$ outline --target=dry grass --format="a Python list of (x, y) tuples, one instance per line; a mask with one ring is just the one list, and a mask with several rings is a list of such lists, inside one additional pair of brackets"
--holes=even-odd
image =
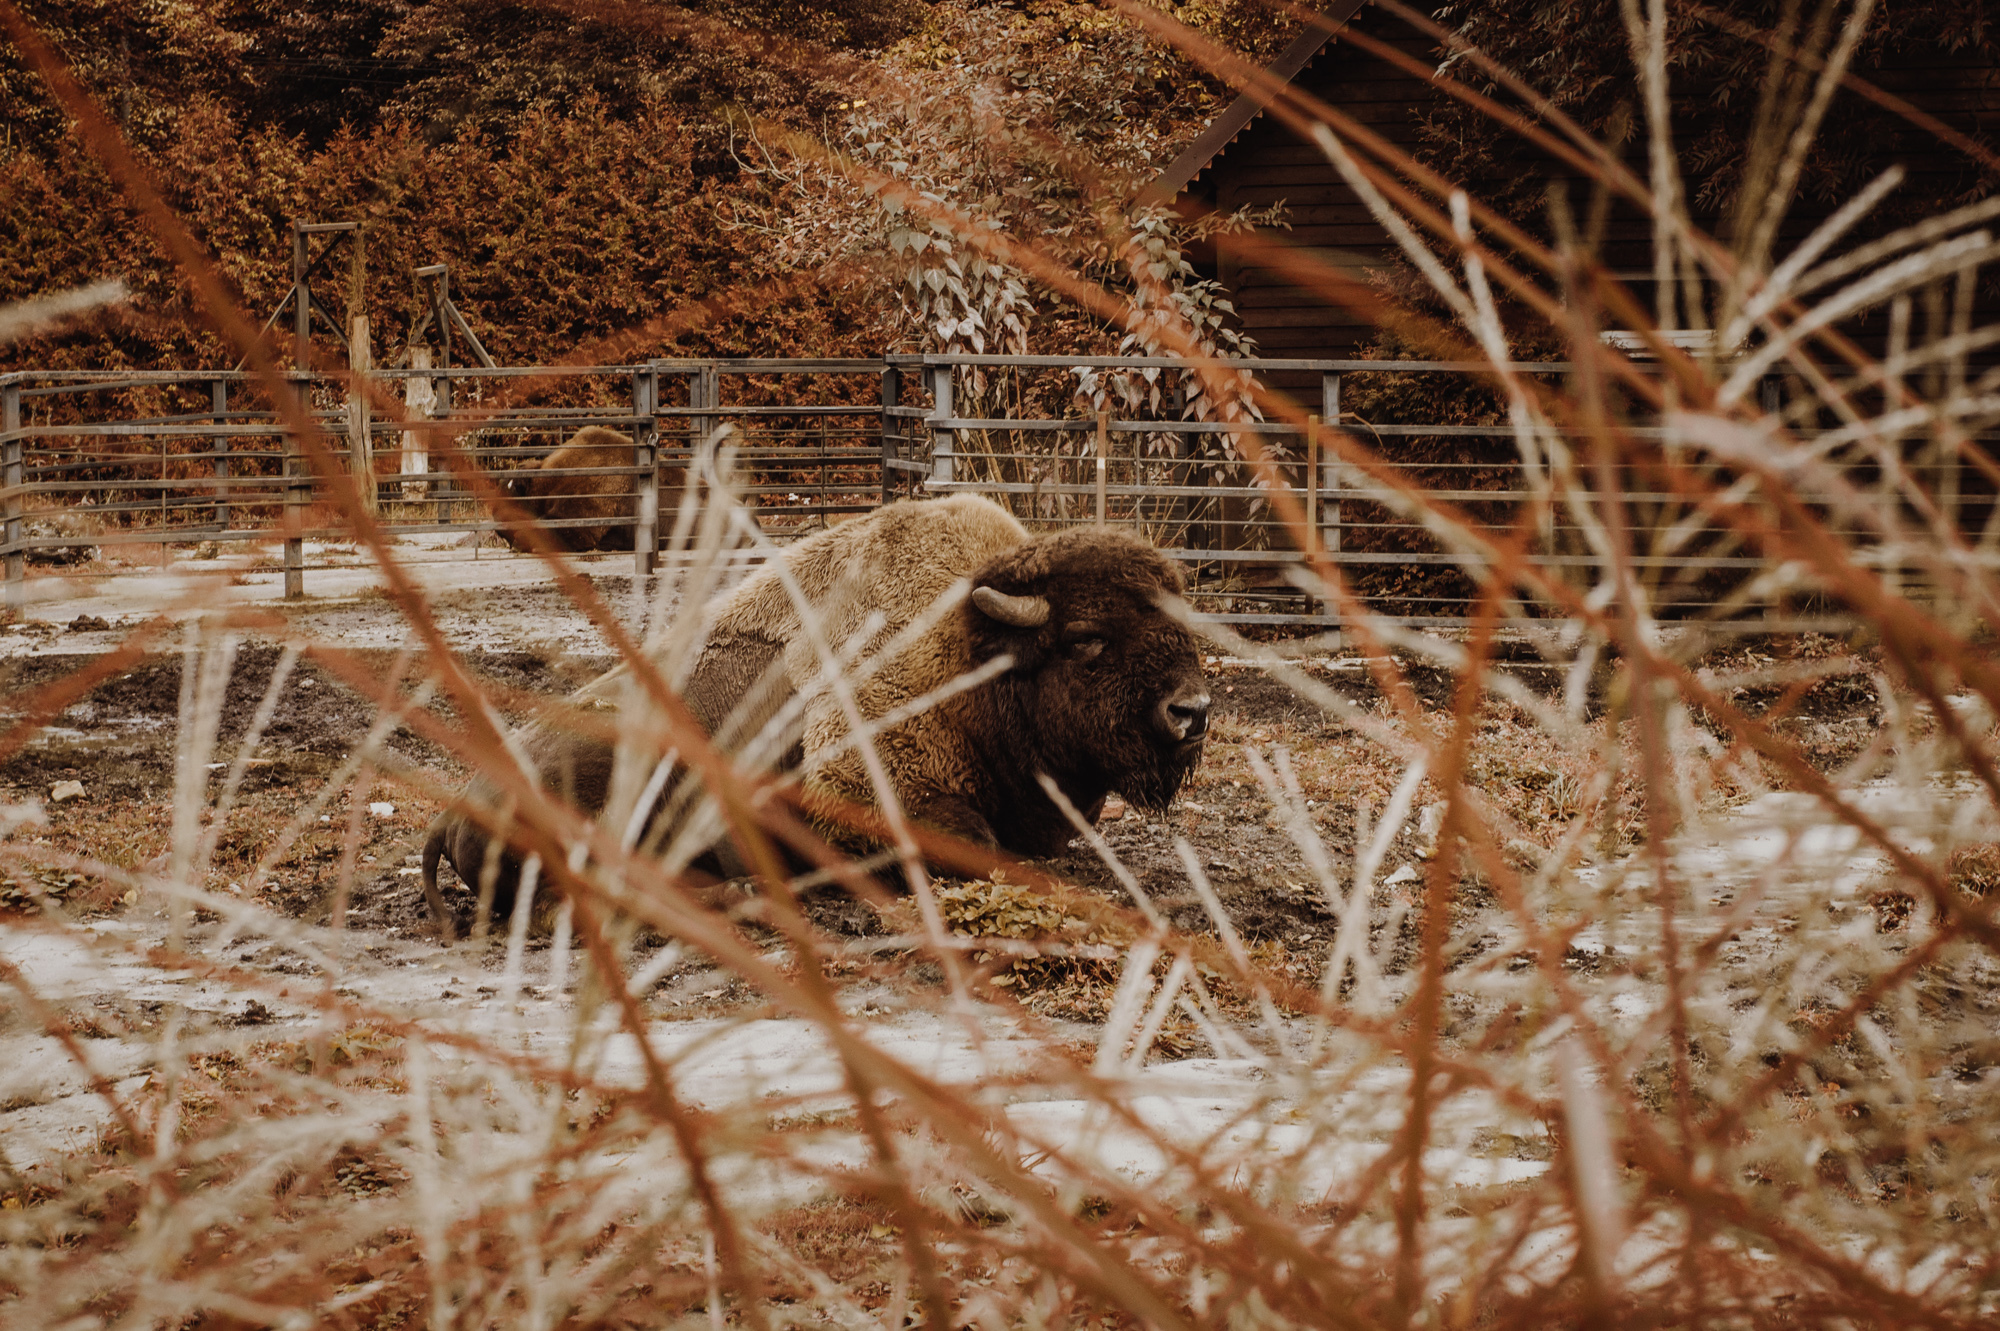
[[(1317, 675), (1216, 630), (1223, 696), (1276, 676), (1311, 707), (1219, 721), (1201, 775), (1163, 824), (1106, 826), (1129, 860), (1067, 885), (994, 864), (884, 904), (797, 900), (782, 881), (719, 896), (628, 850), (614, 833), (640, 792), (621, 786), (598, 821), (537, 793), (491, 720), (520, 698), (468, 675), (351, 487), (333, 486), (341, 519), (382, 568), (412, 645), (393, 665), (291, 640), (380, 717), (341, 752), (256, 778), (269, 746), (254, 716), (222, 738), (231, 671), (249, 631), (225, 612), (192, 617), (161, 639), (182, 661), (170, 770), (133, 795), (34, 808), (44, 771), (6, 804), (0, 1030), (0, 1305), (10, 1326), (822, 1326), (869, 1328), (1684, 1325), (1976, 1325), (2000, 1312), (1996, 881), (2000, 882), (1999, 678), (1976, 622), (1999, 602), (1986, 553), (1930, 514), (1920, 474), (1866, 542), (1831, 538), (1823, 519), (1850, 498), (1838, 456), (1762, 414), (1739, 362), (1670, 360), (1671, 393), (1594, 338), (1603, 288), (1577, 286), (1578, 241), (1544, 253), (1459, 204), (1398, 193), (1406, 161), (1347, 142), (1327, 111), (1281, 102), (1409, 240), (1461, 336), (1488, 357), (1552, 504), (1588, 516), (1597, 582), (1568, 586), (1377, 467), (1363, 440), (1339, 439), (1342, 460), (1465, 552), (1485, 609), (1459, 636), (1417, 636), (1359, 613), (1333, 564), (1312, 566), (1365, 655)], [(1627, 562), (1648, 532), (1592, 476), (1630, 464), (1871, 625), (1876, 645), (1718, 645), (1662, 633)], [(513, 790), (547, 890), (483, 940), (442, 950), (358, 917), (370, 877), (397, 868), (455, 772), (477, 769)], [(1816, 383), (1863, 453), (1923, 442), (1984, 460), (1969, 434), (1990, 415), (1963, 347), (1929, 347), (1950, 372), (1886, 424), (1834, 382), (1838, 348), (1806, 331), (1814, 293), (1665, 226), (1662, 245), (1758, 310), (1748, 354)], [(558, 560), (549, 573), (632, 666), (620, 742), (650, 760), (674, 726), (650, 668), (692, 631), (737, 501), (711, 476), (701, 528), (638, 635)], [(277, 367), (101, 115), (17, 23), (15, 41), (260, 374)], [(1566, 329), (1579, 372), (1563, 395), (1510, 379), (1495, 281)], [(1499, 613), (1517, 596), (1568, 616), (1531, 675), (1497, 659)], [(1921, 235), (1871, 298), (1899, 302), (1960, 270)], [(1674, 447), (1628, 429), (1604, 403), (1609, 382), (1670, 420)], [(1879, 575), (1874, 546), (1919, 570), (1921, 600)], [(420, 762), (387, 743), (399, 723), (436, 749)], [(1229, 66), (1153, 11), (1130, 16)], [(714, 777), (749, 808), (751, 788), (725, 761)], [(19, 764), (45, 714), (2, 741)]]

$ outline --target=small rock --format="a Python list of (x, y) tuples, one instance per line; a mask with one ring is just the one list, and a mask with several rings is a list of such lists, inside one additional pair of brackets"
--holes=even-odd
[(102, 617), (90, 615), (79, 615), (67, 624), (68, 631), (75, 632), (108, 631), (113, 626)]
[(1444, 823), (1446, 807), (1442, 802), (1428, 804), (1421, 810), (1418, 821), (1416, 854), (1420, 858), (1429, 859), (1436, 853), (1438, 839)]
[(1384, 886), (1399, 886), (1405, 884), (1418, 882), (1420, 876), (1416, 869), (1408, 864), (1404, 864), (1392, 873), (1384, 882)]
[(1120, 798), (1113, 796), (1106, 799), (1100, 818), (1107, 821), (1121, 819), (1126, 816), (1128, 809), (1126, 802)]
[(368, 810), (370, 815), (379, 818), (389, 818), (394, 816), (396, 809), (394, 803), (383, 801), (369, 803)]
[(61, 803), (84, 796), (85, 788), (79, 780), (72, 779), (55, 783), (51, 790), (50, 799), (52, 803)]

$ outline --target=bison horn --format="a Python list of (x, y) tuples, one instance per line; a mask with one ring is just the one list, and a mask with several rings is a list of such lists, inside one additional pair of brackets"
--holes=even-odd
[(974, 589), (971, 596), (973, 603), (990, 618), (1017, 628), (1037, 628), (1048, 621), (1051, 611), (1049, 603), (1044, 597), (1006, 594), (988, 586), (981, 586)]

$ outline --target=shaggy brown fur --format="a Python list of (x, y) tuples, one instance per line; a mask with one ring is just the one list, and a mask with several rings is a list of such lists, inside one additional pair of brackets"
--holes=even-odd
[[(1046, 622), (1031, 626), (1002, 621), (970, 599), (856, 692), (861, 715), (876, 718), (1005, 652), (1015, 663), (1003, 675), (887, 729), (875, 742), (891, 785), (915, 822), (1032, 857), (1058, 853), (1074, 834), (1071, 825), (1042, 789), (1037, 775), (1048, 774), (1073, 804), (1093, 819), (1114, 790), (1142, 808), (1163, 810), (1198, 762), (1206, 733), (1208, 701), (1194, 636), (1169, 610), (1185, 587), (1178, 566), (1136, 536), (1114, 529), (1080, 528), (1039, 537), (992, 554), (971, 570), (971, 585), (1047, 603)], [(858, 753), (835, 751), (847, 728), (836, 709), (822, 708), (809, 715), (803, 739), (807, 791), (851, 802), (872, 803), (875, 797)]]
[[(572, 552), (631, 550), (637, 481), (632, 475), (549, 475), (544, 473), (570, 469), (634, 466), (634, 443), (628, 436), (600, 427), (585, 427), (538, 464), (507, 480), (508, 492), (531, 519), (541, 522), (596, 518), (617, 525), (558, 527), (548, 530), (559, 548)], [(660, 511), (670, 513), (678, 502), (681, 481), (677, 470), (666, 470), (661, 477)], [(521, 525), (505, 525), (499, 534), (517, 549), (530, 549)]]
[[(716, 604), (686, 693), (693, 711), (712, 732), (748, 692), (758, 694), (730, 722), (735, 735), (751, 735), (794, 694), (812, 690), (784, 765), (801, 768), (809, 796), (865, 804), (877, 802), (861, 757), (849, 748), (845, 709), (818, 681), (821, 657), (785, 579), (812, 604), (820, 641), (865, 661), (936, 607), (937, 621), (855, 687), (860, 715), (875, 719), (1005, 652), (1015, 663), (1003, 675), (885, 730), (876, 741), (892, 789), (913, 820), (979, 843), (1036, 856), (1060, 851), (1072, 830), (1036, 780), (1047, 772), (1075, 805), (1093, 819), (1112, 790), (1145, 808), (1163, 809), (1200, 759), (1208, 706), (1194, 637), (1170, 611), (1184, 587), (1178, 567), (1138, 537), (1110, 529), (1079, 529), (1033, 538), (1008, 513), (981, 497), (892, 505), (794, 545)], [(608, 747), (542, 731), (529, 741), (543, 775), (588, 810), (603, 806), (613, 755)], [(471, 884), (491, 854), (484, 832), (455, 810), (440, 817), (425, 851), (425, 888), (436, 910), (435, 865), (443, 853)], [(986, 587), (1042, 609), (1042, 622), (1030, 625), (999, 617), (969, 590)], [(510, 902), (519, 865), (501, 853), (494, 906)], [(619, 671), (584, 691), (600, 700), (612, 697)], [(856, 843), (827, 820), (823, 830), (849, 845)], [(881, 624), (861, 642), (872, 615)]]
[[(615, 715), (615, 702), (627, 682), (622, 669), (593, 682), (518, 734), (521, 747), (542, 784), (582, 811), (597, 814), (609, 803), (620, 755), (613, 745), (577, 729), (574, 717)], [(490, 909), (502, 918), (512, 909), (524, 866), (519, 854), (470, 815), (472, 809), (501, 810), (500, 788), (482, 775), (433, 821), (421, 856), (421, 881), (426, 900), (447, 939), (452, 936), (454, 913), (446, 904), (436, 881), (439, 862), (449, 863), (468, 887), (490, 896)], [(744, 650), (699, 658), (681, 694), (692, 714), (726, 751), (734, 751), (780, 708), (789, 692), (776, 650)], [(662, 791), (646, 821), (650, 826), (664, 810), (676, 810), (696, 794), (671, 783)], [(780, 738), (778, 766), (795, 768), (802, 758), (794, 732)], [(720, 876), (736, 867), (712, 860), (703, 866)], [(627, 773), (643, 785), (650, 772)]]

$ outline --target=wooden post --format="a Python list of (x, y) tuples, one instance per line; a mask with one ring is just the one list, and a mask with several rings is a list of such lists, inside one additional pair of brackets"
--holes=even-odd
[[(690, 418), (690, 448), (692, 465), (696, 474), (706, 477), (713, 475), (711, 439), (716, 423), (714, 417), (704, 414)], [(719, 405), (719, 377), (713, 363), (700, 365), (689, 381), (690, 408), (711, 409)]]
[(1096, 429), (1096, 523), (1101, 526), (1106, 525), (1108, 520), (1107, 507), (1109, 432), (1108, 430), (1109, 412), (1100, 408), (1097, 414)]
[[(1321, 524), (1315, 536), (1323, 540), (1322, 548), (1330, 555), (1338, 555), (1342, 549), (1343, 504), (1341, 500), (1334, 499), (1322, 504)], [(1340, 374), (1330, 373), (1323, 376), (1322, 415), (1324, 422), (1338, 428), (1340, 417)], [(1324, 473), (1320, 476), (1321, 488), (1339, 490), (1341, 486), (1338, 462), (1327, 462), (1322, 458)]]
[(361, 489), (364, 506), (371, 514), (379, 511), (379, 491), (375, 476), (372, 440), (372, 408), (369, 395), (373, 365), (370, 323), (364, 307), (366, 231), (358, 223), (349, 235), (350, 263), (348, 303), (350, 375), (349, 398), (349, 439), (351, 468)]
[[(310, 495), (310, 479), (305, 475), (306, 463), (299, 438), (289, 429), (283, 436), (283, 485), (286, 538), (284, 546), (284, 599), (297, 599), (303, 596), (304, 551), (302, 531), (305, 513), (305, 501)], [(310, 387), (301, 381), (297, 388), (300, 413), (305, 416), (310, 410)]]
[[(447, 325), (443, 302), (448, 299), (448, 273), (439, 265), (438, 283), (434, 290), (434, 315), (440, 326), (439, 350), (435, 368), (448, 372), (433, 379), (433, 399), (429, 412), (430, 420), (443, 421), (449, 417), (453, 403), (453, 382), (448, 373), (452, 364), (450, 331)], [(440, 524), (450, 523), (452, 518), (450, 497), (461, 487), (455, 478), (443, 474), (430, 490), (436, 504), (435, 519)], [(479, 549), (479, 538), (475, 534), (474, 553)], [(427, 435), (427, 444), (434, 436)]]
[[(428, 431), (420, 428), (402, 431), (400, 466), (403, 496), (407, 500), (427, 495), (431, 487), (428, 479), (430, 468)], [(402, 380), (405, 419), (428, 420), (435, 401), (435, 384), (427, 374), (412, 374)], [(409, 347), (410, 369), (426, 372), (432, 365), (429, 345), (420, 344)]]
[(294, 363), (299, 369), (307, 368), (309, 361), (310, 323), (312, 304), (307, 281), (308, 239), (301, 223), (294, 221), (291, 226), (293, 243), (292, 266), (293, 285), (290, 297), (293, 304), (294, 330)]
[(1308, 418), (1305, 440), (1305, 514), (1306, 536), (1304, 552), (1309, 558), (1318, 550), (1321, 537), (1319, 504), (1320, 482), (1320, 434), (1321, 416), (1312, 413)]
[[(439, 264), (416, 270), (419, 276), (432, 276), (436, 279), (432, 291), (432, 317), (439, 330), (439, 351), (436, 368), (448, 372), (452, 365), (452, 344), (451, 329), (447, 311), (449, 303), (449, 274), (447, 265)], [(453, 403), (453, 383), (447, 372), (434, 379), (433, 400), (429, 415), (432, 420), (444, 420), (449, 416)], [(450, 479), (442, 479), (432, 487), (432, 494), (436, 501), (436, 520), (441, 524), (451, 522), (450, 503), (447, 497), (457, 488)], [(475, 554), (479, 539), (475, 536)]]
[(900, 405), (902, 373), (900, 367), (885, 365), (880, 382), (880, 404), (883, 409), (881, 420), (881, 470), (882, 504), (886, 505), (894, 500), (893, 487), (896, 470), (890, 463), (900, 459), (897, 431), (900, 427), (900, 421), (890, 411)]
[(642, 418), (634, 427), (634, 464), (638, 474), (633, 478), (637, 485), (636, 522), (633, 538), (635, 580), (653, 574), (657, 555), (659, 523), (659, 470), (657, 456), (657, 428), (654, 418), (657, 395), (657, 371), (635, 369), (632, 388), (634, 416)]
[(0, 388), (0, 433), (6, 437), (0, 444), (0, 487), (4, 487), (4, 525), (6, 602), (9, 609), (18, 609), (25, 604), (25, 553), (19, 546), (23, 533), (21, 488), (24, 481), (24, 448), (21, 436), (21, 391), (17, 385)]
[[(1781, 384), (1776, 376), (1766, 376), (1759, 383), (1759, 407), (1768, 417), (1777, 418), (1782, 410)], [(1761, 617), (1768, 622), (1781, 618), (1784, 610), (1784, 598), (1780, 595), (1765, 598), (1761, 607)], [(1942, 498), (1942, 486), (1940, 485), (1940, 498)]]
[[(1314, 538), (1331, 561), (1336, 562), (1342, 547), (1343, 504), (1340, 499), (1323, 502), (1314, 518)], [(1323, 489), (1344, 489), (1337, 462), (1328, 462), (1318, 445), (1319, 421), (1315, 421), (1310, 433), (1312, 439), (1311, 450), (1316, 494)], [(1340, 374), (1328, 373), (1322, 378), (1322, 420), (1337, 429), (1340, 421)], [(1330, 649), (1338, 651), (1342, 644), (1342, 633), (1336, 629), (1328, 638)]]
[(350, 322), (350, 379), (348, 397), (348, 424), (350, 467), (367, 512), (373, 513), (378, 510), (378, 494), (374, 474), (372, 442), (372, 414), (368, 394), (372, 361), (372, 348), (369, 321), (365, 314), (356, 314)]
[(950, 419), (954, 416), (953, 395), (954, 384), (953, 369), (949, 364), (931, 367), (933, 403), (932, 423), (932, 482), (947, 484), (955, 480), (955, 429), (936, 423)]
[[(216, 503), (214, 517), (219, 536), (228, 530), (230, 518), (229, 485), (231, 470), (230, 454), (232, 441), (226, 436), (218, 434), (212, 438), (212, 473), (216, 481)], [(228, 381), (220, 379), (211, 382), (210, 389), (212, 418), (218, 427), (226, 427), (228, 408)]]

